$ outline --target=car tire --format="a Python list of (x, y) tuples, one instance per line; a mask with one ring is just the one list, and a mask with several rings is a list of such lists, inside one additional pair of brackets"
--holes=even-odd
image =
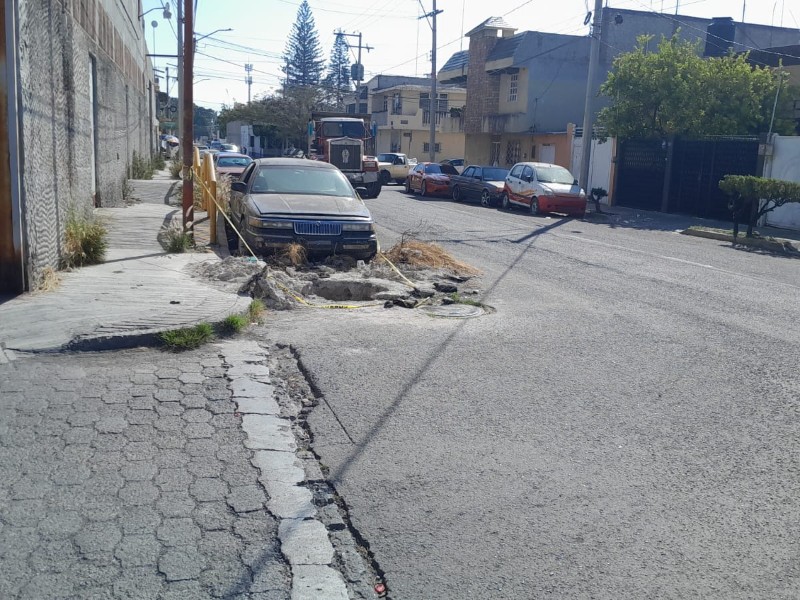
[(503, 210), (511, 210), (511, 204), (509, 200), (508, 194), (507, 192), (503, 192), (501, 198), (501, 206)]
[(488, 190), (484, 189), (481, 194), (481, 196), (480, 201), (482, 206), (486, 207), (490, 207), (492, 204), (492, 200)]
[(374, 182), (370, 182), (367, 186), (368, 192), (368, 198), (378, 198), (381, 191), (381, 183), (378, 181)]
[(531, 200), (530, 209), (530, 213), (533, 215), (538, 215), (540, 214), (539, 209), (539, 205), (538, 200), (539, 199), (534, 196)]
[(380, 181), (382, 185), (386, 185), (390, 182), (391, 178), (390, 172), (386, 170), (382, 170), (380, 174)]
[(421, 186), (420, 193), (422, 197), (426, 197), (427, 195), (427, 185), (425, 180), (423, 180), (421, 184)]
[(452, 193), (452, 197), (455, 202), (461, 202), (462, 200), (460, 187), (457, 185), (453, 187)]
[(412, 189), (411, 188), (410, 179), (407, 178), (405, 181), (405, 193), (409, 194), (413, 193)]

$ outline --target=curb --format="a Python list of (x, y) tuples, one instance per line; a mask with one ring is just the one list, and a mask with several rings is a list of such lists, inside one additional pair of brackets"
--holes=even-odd
[(682, 235), (728, 242), (732, 244), (746, 246), (783, 254), (787, 256), (796, 257), (800, 258), (800, 251), (795, 245), (788, 241), (774, 241), (757, 238), (749, 238), (738, 236), (735, 240), (732, 235), (713, 231), (689, 228), (680, 232)]

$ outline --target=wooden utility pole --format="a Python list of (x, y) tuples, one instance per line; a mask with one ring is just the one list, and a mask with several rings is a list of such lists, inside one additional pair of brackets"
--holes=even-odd
[(183, 165), (182, 174), (183, 178), (182, 199), (183, 231), (193, 236), (194, 215), (193, 204), (193, 178), (192, 169), (194, 153), (193, 147), (193, 76), (193, 0), (184, 0), (183, 59), (182, 79), (180, 83), (183, 89), (182, 99), (182, 106), (181, 141)]
[(579, 177), (579, 184), (588, 196), (590, 192), (589, 185), (589, 173), (594, 121), (594, 100), (597, 90), (597, 74), (599, 63), (600, 40), (602, 24), (602, 0), (595, 0), (595, 6), (591, 34), (591, 45), (585, 101), (582, 140), (583, 145)]
[(429, 160), (435, 163), (435, 158), (436, 120), (438, 109), (437, 76), (437, 15), (443, 11), (437, 9), (436, 0), (433, 0), (432, 11), (419, 18), (430, 18), (429, 23), (432, 30), (431, 75), (431, 87), (429, 103), (430, 130), (429, 135)]

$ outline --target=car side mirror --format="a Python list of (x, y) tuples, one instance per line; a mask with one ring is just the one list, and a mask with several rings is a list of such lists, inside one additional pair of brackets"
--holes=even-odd
[(532, 182), (533, 178), (530, 176), (524, 176), (523, 179), (526, 182)]
[(363, 198), (367, 196), (368, 195), (368, 191), (366, 187), (360, 186), (355, 188), (355, 190), (359, 196), (359, 197)]
[(231, 184), (231, 191), (243, 194), (245, 194), (247, 190), (247, 184), (242, 181), (233, 181)]
[(579, 183), (577, 179), (574, 179), (572, 186), (573, 184), (573, 186), (577, 186)]

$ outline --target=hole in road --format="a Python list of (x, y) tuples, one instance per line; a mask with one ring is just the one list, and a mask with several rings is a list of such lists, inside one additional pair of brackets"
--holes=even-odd
[(312, 288), (312, 293), (320, 297), (333, 301), (366, 301), (375, 299), (376, 294), (387, 291), (388, 288), (369, 281), (320, 279), (314, 282)]

